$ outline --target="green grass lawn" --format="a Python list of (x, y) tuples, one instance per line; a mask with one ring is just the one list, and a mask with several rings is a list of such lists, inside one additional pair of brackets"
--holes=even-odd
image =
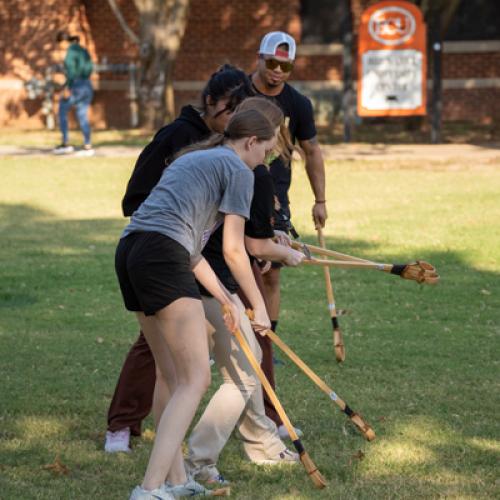
[[(378, 436), (369, 444), (353, 429), (343, 413), (279, 352), (275, 354), (286, 363), (276, 366), (278, 393), (292, 421), (304, 431), (303, 444), (329, 482), (328, 490), (316, 491), (301, 466), (285, 468), (256, 467), (243, 459), (239, 440), (232, 438), (221, 456), (220, 470), (233, 481), (232, 497), (243, 499), (285, 499), (494, 498), (499, 496), (498, 462), (499, 452), (500, 215), (500, 170), (490, 167), (473, 168), (463, 164), (423, 164), (416, 158), (404, 163), (354, 161), (328, 164), (328, 206), (330, 214), (326, 230), (329, 247), (354, 255), (393, 263), (421, 258), (435, 264), (443, 279), (437, 287), (426, 287), (372, 270), (336, 270), (332, 273), (337, 306), (345, 312), (340, 320), (346, 344), (347, 360), (340, 367), (334, 360), (322, 269), (308, 267), (284, 270), (282, 316), (279, 331), (286, 342), (355, 410), (361, 412)], [(0, 158), (0, 499), (124, 499), (142, 478), (151, 446), (151, 438), (136, 439), (132, 455), (107, 455), (102, 451), (108, 405), (124, 356), (138, 333), (134, 317), (123, 308), (113, 269), (114, 247), (125, 221), (120, 214), (120, 200), (134, 159), (72, 158)], [(305, 241), (316, 241), (310, 220), (311, 195), (301, 165), (295, 167), (292, 195), (296, 226)], [(57, 459), (67, 467), (67, 474), (43, 468)], [(213, 391), (220, 379), (214, 375)], [(152, 430), (150, 417), (144, 427)]]

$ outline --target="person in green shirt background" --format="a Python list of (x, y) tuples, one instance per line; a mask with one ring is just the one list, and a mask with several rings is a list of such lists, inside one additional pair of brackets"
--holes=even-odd
[(62, 143), (54, 149), (54, 154), (68, 154), (74, 152), (74, 147), (68, 143), (68, 113), (71, 107), (75, 107), (77, 119), (84, 137), (84, 147), (77, 154), (84, 156), (90, 156), (94, 154), (91, 142), (91, 131), (88, 116), (88, 111), (93, 95), (93, 89), (90, 80), (90, 76), (93, 70), (93, 64), (88, 51), (80, 45), (78, 36), (71, 36), (66, 32), (58, 32), (56, 39), (66, 51), (64, 62), (64, 70), (66, 78), (59, 104), (59, 124), (62, 135)]

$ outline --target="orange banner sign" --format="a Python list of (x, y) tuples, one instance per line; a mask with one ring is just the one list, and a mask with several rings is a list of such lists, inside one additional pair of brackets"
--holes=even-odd
[(422, 115), (426, 113), (426, 29), (420, 9), (412, 3), (397, 0), (393, 1), (388, 0), (372, 5), (363, 12), (359, 32), (358, 55), (358, 81), (357, 90), (358, 104), (357, 108), (359, 116), (399, 116)]

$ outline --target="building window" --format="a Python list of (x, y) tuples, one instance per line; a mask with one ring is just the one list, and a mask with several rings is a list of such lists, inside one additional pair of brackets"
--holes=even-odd
[(302, 27), (302, 32), (301, 43), (306, 44), (325, 44), (338, 43), (342, 41), (342, 27), (344, 8), (349, 5), (349, 1), (339, 0), (302, 0), (300, 3), (300, 12)]

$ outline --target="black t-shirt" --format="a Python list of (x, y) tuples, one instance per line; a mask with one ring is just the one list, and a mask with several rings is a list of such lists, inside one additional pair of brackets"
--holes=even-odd
[(175, 154), (183, 148), (208, 137), (211, 132), (196, 109), (191, 106), (184, 106), (178, 118), (171, 123), (161, 128), (155, 135), (153, 139), (144, 149), (137, 160), (132, 174), (127, 186), (126, 192), (122, 201), (122, 209), (125, 216), (131, 216), (149, 195), (154, 186), (158, 183), (164, 170)]
[[(245, 234), (250, 237), (258, 239), (274, 238), (274, 233), (272, 223), (272, 219), (274, 211), (274, 188), (272, 178), (266, 166), (260, 165), (253, 170), (254, 174), (254, 195), (252, 201), (249, 220), (245, 223)], [(223, 233), (223, 225), (212, 234), (205, 247), (202, 254), (226, 288), (232, 293), (236, 293), (239, 287), (224, 259), (222, 247)], [(210, 296), (210, 293), (200, 284), (198, 284), (202, 295)]]
[(249, 220), (245, 223), (245, 234), (252, 238), (259, 239), (274, 238), (273, 223), (272, 219), (274, 211), (274, 191), (273, 180), (268, 168), (264, 165), (259, 165), (253, 170), (254, 176), (254, 195), (252, 201)]
[[(317, 135), (315, 124), (313, 108), (310, 99), (299, 92), (290, 85), (285, 82), (282, 92), (275, 96), (270, 96), (263, 94), (253, 85), (254, 91), (259, 95), (272, 100), (279, 105), (283, 112), (285, 117), (285, 122), (289, 129), (292, 142), (307, 140), (311, 139)], [(274, 182), (276, 194), (281, 205), (284, 206), (289, 206), (288, 192), (291, 182), (291, 170), (290, 165), (285, 165), (282, 160), (279, 158), (272, 162), (270, 169)]]

